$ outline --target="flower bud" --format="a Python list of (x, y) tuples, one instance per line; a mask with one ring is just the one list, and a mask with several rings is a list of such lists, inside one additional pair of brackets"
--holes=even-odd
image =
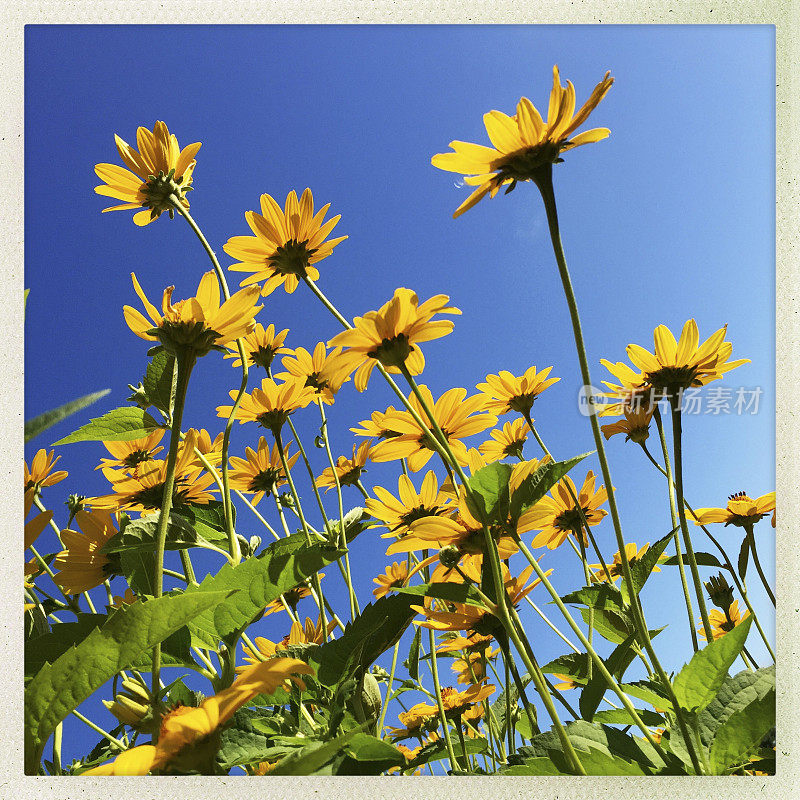
[(729, 609), (733, 601), (733, 589), (727, 582), (723, 574), (721, 573), (717, 576), (713, 576), (704, 584), (712, 603), (719, 608), (725, 610)]

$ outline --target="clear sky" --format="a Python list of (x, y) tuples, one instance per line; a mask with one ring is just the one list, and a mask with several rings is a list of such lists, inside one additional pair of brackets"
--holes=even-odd
[[(582, 316), (594, 384), (609, 377), (598, 359), (623, 360), (628, 342), (652, 348), (652, 330), (663, 322), (677, 333), (688, 318), (696, 318), (703, 339), (727, 322), (734, 356), (753, 360), (714, 386), (763, 390), (758, 413), (689, 416), (684, 421), (686, 498), (695, 506), (723, 506), (728, 495), (742, 489), (755, 496), (774, 490), (774, 29), (768, 26), (28, 26), (26, 30), (25, 176), (27, 324), (25, 413), (27, 417), (106, 386), (112, 394), (27, 445), (27, 458), (86, 421), (122, 404), (145, 370), (147, 345), (123, 323), (122, 305), (138, 305), (129, 276), (134, 270), (151, 300), (174, 283), (176, 299), (193, 295), (209, 261), (186, 224), (165, 217), (140, 230), (127, 211), (101, 215), (107, 199), (94, 194), (94, 163), (118, 162), (113, 134), (134, 143), (136, 127), (164, 120), (182, 145), (201, 140), (191, 211), (226, 266), (232, 262), (220, 249), (230, 236), (250, 233), (243, 216), (265, 191), (283, 202), (289, 189), (312, 188), (315, 200), (343, 216), (335, 233), (349, 236), (321, 266), (320, 286), (347, 317), (377, 308), (401, 285), (425, 297), (445, 292), (463, 312), (452, 335), (424, 347), (428, 366), (423, 377), (436, 396), (454, 385), (472, 390), (490, 372), (550, 366), (561, 379), (533, 407), (537, 425), (557, 459), (594, 449), (589, 423), (576, 410), (580, 371), (539, 194), (531, 184), (482, 203), (455, 221), (451, 215), (469, 190), (429, 163), (454, 138), (488, 145), (481, 116), (494, 107), (510, 114), (522, 94), (545, 112), (555, 63), (583, 101), (608, 68), (617, 80), (587, 126), (608, 126), (610, 139), (569, 152), (554, 172), (562, 235)], [(640, 545), (660, 538), (671, 528), (664, 481), (635, 446), (618, 436), (607, 444), (625, 535)], [(666, 566), (642, 595), (651, 628), (669, 625), (655, 642), (668, 670), (678, 669), (692, 653), (676, 570)], [(302, 288), (292, 296), (280, 289), (266, 299), (259, 321), (290, 329), (288, 345), (310, 347), (338, 332), (336, 321)], [(215, 409), (239, 380), (230, 363), (213, 353), (194, 372), (185, 424), (220, 431)], [(43, 495), (63, 526), (67, 493), (104, 494), (109, 485), (94, 468), (105, 452), (99, 442), (58, 447), (69, 478)], [(375, 377), (364, 395), (347, 385), (328, 416), (336, 455), (349, 453), (354, 439), (347, 429), (393, 402), (390, 390)], [(371, 598), (372, 579), (390, 562), (376, 533), (366, 531), (353, 546), (362, 606)], [(580, 581), (575, 555), (564, 547), (545, 557), (564, 593)], [(566, 647), (538, 621), (529, 621), (540, 663), (562, 654)], [(69, 723), (65, 759), (85, 753), (96, 740), (88, 729)], [(396, 491), (398, 469), (395, 464), (371, 466), (365, 480)], [(773, 532), (766, 520), (756, 530), (765, 569), (774, 573)], [(754, 574), (749, 582), (759, 615), (773, 632), (775, 618)], [(231, 454), (257, 442), (259, 429), (236, 425)], [(318, 426), (313, 407), (296, 418), (309, 446)], [(714, 527), (734, 560), (741, 540), (737, 529)], [(274, 615), (255, 631), (274, 640), (289, 632)], [(616, 549), (610, 519), (596, 530), (608, 559)], [(106, 728), (115, 722), (95, 699), (85, 706)], [(345, 608), (340, 579), (329, 568), (329, 592)], [(769, 659), (754, 631), (747, 646), (761, 664)], [(240, 533), (259, 533), (257, 521), (241, 512)], [(360, 494), (346, 489), (350, 506), (360, 504)], [(310, 448), (321, 473), (325, 454)], [(700, 531), (695, 547), (711, 550)], [(525, 454), (539, 456), (534, 441)]]

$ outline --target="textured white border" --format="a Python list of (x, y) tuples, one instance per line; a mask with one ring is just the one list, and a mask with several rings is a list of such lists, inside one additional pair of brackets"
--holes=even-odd
[[(691, 798), (796, 798), (800, 784), (800, 593), (798, 488), (800, 484), (800, 440), (796, 427), (800, 418), (794, 408), (800, 371), (800, 237), (799, 80), (800, 4), (792, 0), (763, 0), (746, 4), (729, 0), (618, 0), (610, 7), (608, 0), (538, 0), (524, 5), (506, 0), (471, 4), (454, 0), (417, 0), (413, 4), (383, 0), (367, 2), (272, 0), (218, 3), (205, 0), (55, 1), (11, 3), (3, 11), (0, 83), (4, 95), (0, 127), (0, 219), (2, 227), (0, 350), (3, 378), (0, 389), (6, 410), (0, 421), (0, 473), (5, 489), (0, 515), (7, 555), (0, 565), (3, 663), (7, 690), (0, 740), (0, 798), (92, 798), (100, 796), (154, 798), (279, 796), (283, 799), (348, 796), (368, 798), (407, 797), (409, 793), (459, 798), (471, 793), (512, 798), (640, 798), (658, 794)], [(446, 778), (421, 777), (407, 780), (382, 777), (336, 778), (249, 778), (42, 778), (22, 776), (22, 628), (19, 617), (21, 491), (23, 464), (23, 346), (22, 323), (23, 255), (22, 183), (23, 161), (23, 33), (25, 24), (179, 24), (187, 22), (217, 24), (343, 23), (464, 24), (770, 24), (776, 26), (777, 78), (777, 196), (776, 357), (778, 526), (777, 531), (778, 748), (775, 778)], [(752, 158), (768, 157), (763, 143), (753, 141)], [(747, 126), (750, 109), (741, 108), (741, 124)], [(691, 148), (691, 119), (684, 130)]]

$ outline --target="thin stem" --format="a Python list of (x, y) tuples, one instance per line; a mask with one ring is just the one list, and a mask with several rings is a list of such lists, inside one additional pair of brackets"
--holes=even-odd
[(179, 553), (187, 584), (196, 586), (199, 585), (195, 575), (188, 549), (181, 549)]
[(580, 652), (579, 648), (570, 641), (526, 594), (525, 598), (528, 603), (547, 625), (575, 652)]
[(441, 688), (439, 680), (436, 651), (435, 635), (433, 629), (429, 629), (430, 654), (431, 654), (430, 664), (433, 680), (440, 721), (443, 727), (443, 733), (450, 762), (452, 771), (456, 770), (457, 761), (453, 747), (442, 698)]
[(386, 696), (386, 700), (383, 704), (377, 730), (377, 738), (382, 738), (382, 734), (392, 688), (398, 657), (400, 642), (398, 641), (394, 647), (391, 668), (387, 685)]
[(680, 576), (688, 618), (693, 647), (696, 653), (699, 649), (699, 645), (695, 625), (695, 621), (691, 598), (687, 581), (678, 531), (679, 527), (671, 465), (671, 460), (661, 417), (660, 410), (656, 404), (654, 415), (664, 458), (665, 469), (662, 469), (649, 452), (645, 442), (640, 443), (643, 450), (653, 464), (662, 471), (667, 479), (672, 528), (674, 532), (673, 537), (679, 569)]
[(242, 492), (235, 490), (236, 495), (240, 498), (256, 517), (267, 529), (272, 536), (277, 540), (281, 538), (264, 517), (260, 513), (252, 503)]
[[(189, 381), (195, 358), (192, 353), (181, 353), (176, 357), (175, 366), (177, 372), (175, 400), (172, 416), (171, 435), (163, 491), (162, 503), (156, 533), (156, 565), (154, 597), (159, 599), (163, 592), (163, 580), (164, 558), (168, 521), (172, 505), (176, 464), (180, 440), (181, 425)], [(157, 696), (160, 686), (161, 644), (159, 643), (154, 646), (152, 669), (152, 695)], [(154, 740), (158, 739), (156, 733)]]
[(121, 741), (113, 736), (76, 710), (72, 710), (71, 714), (83, 722), (89, 727), (109, 741), (113, 745), (123, 751), (129, 748)]
[(670, 403), (672, 414), (673, 440), (673, 448), (675, 463), (675, 484), (680, 524), (683, 536), (703, 626), (707, 641), (713, 641), (713, 631), (709, 619), (704, 597), (702, 585), (686, 519), (683, 486), (681, 415), (680, 400), (674, 392), (670, 392)]
[(776, 606), (776, 598), (770, 587), (769, 583), (762, 568), (757, 552), (754, 534), (754, 525), (751, 523), (744, 526), (749, 543), (749, 545), (755, 567), (767, 594), (773, 605)]
[[(235, 532), (233, 522), (233, 509), (229, 481), (229, 470), (228, 455), (231, 432), (236, 412), (247, 387), (249, 367), (242, 339), (237, 339), (236, 344), (241, 362), (242, 376), (240, 386), (224, 430), (222, 452), (222, 479), (224, 490), (222, 496), (231, 557), (235, 565), (241, 561), (241, 551)], [(225, 300), (231, 299), (224, 273), (213, 250), (187, 209), (176, 195), (172, 194), (169, 199), (178, 211), (185, 219), (198, 238), (210, 259)]]

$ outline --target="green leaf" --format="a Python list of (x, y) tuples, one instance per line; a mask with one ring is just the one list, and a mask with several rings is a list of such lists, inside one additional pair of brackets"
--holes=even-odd
[(630, 775), (641, 775), (650, 774), (644, 772), (639, 764), (616, 755), (604, 753), (594, 749), (587, 752), (580, 750), (575, 751), (587, 775), (623, 776)]
[(153, 417), (138, 407), (121, 407), (108, 412), (102, 416), (94, 419), (76, 431), (54, 443), (53, 446), (85, 441), (127, 441), (143, 437), (162, 427)]
[(348, 741), (358, 733), (357, 728), (329, 742), (313, 742), (282, 759), (270, 775), (310, 775), (316, 773), (326, 764), (341, 753)]
[[(647, 549), (641, 558), (630, 563), (631, 575), (635, 593), (638, 596), (667, 546), (673, 540), (676, 529), (660, 539)], [(627, 588), (624, 579), (621, 583), (623, 597), (626, 603), (629, 602)]]
[(124, 550), (119, 555), (120, 568), (131, 588), (138, 595), (155, 595), (155, 567), (156, 559), (154, 551), (145, 551), (140, 549)]
[(347, 625), (339, 638), (325, 643), (310, 652), (309, 663), (317, 669), (316, 680), (324, 686), (332, 687), (353, 674), (359, 667), (366, 671), (376, 659), (398, 641), (416, 614), (410, 607), (414, 600), (412, 596), (397, 594), (384, 596), (364, 608), (359, 616)]
[[(479, 520), (483, 518), (491, 522), (505, 522), (508, 515), (508, 483), (512, 469), (512, 465), (499, 462), (494, 462), (480, 469), (471, 476), (468, 482), (471, 493), (467, 497), (467, 505), (472, 514)], [(481, 504), (481, 508), (476, 507), (476, 502)]]
[(412, 642), (407, 663), (407, 670), (411, 679), (418, 680), (419, 674), (419, 661), (421, 641), (421, 627), (417, 626)]
[(561, 771), (548, 756), (527, 759), (521, 764), (517, 764), (500, 770), (499, 774), (506, 776), (547, 776), (566, 775), (571, 773)]
[(737, 564), (737, 568), (741, 581), (745, 580), (749, 557), (749, 540), (747, 536), (745, 536), (741, 546)]
[[(620, 644), (634, 632), (633, 627), (621, 612), (611, 609), (594, 609), (592, 623), (595, 631), (609, 641), (615, 644)], [(580, 608), (580, 614), (588, 626), (590, 612), (588, 608)]]
[(209, 592), (202, 595), (175, 595), (124, 606), (113, 613), (102, 627), (96, 628), (77, 646), (66, 651), (51, 664), (45, 664), (28, 685), (25, 694), (25, 769), (27, 774), (35, 774), (45, 743), (60, 722), (96, 690), (121, 670), (127, 668), (143, 653), (165, 639), (199, 613), (223, 600), (227, 594), (222, 592)]
[(473, 587), (465, 583), (446, 582), (442, 583), (423, 584), (411, 586), (395, 587), (394, 590), (403, 594), (419, 597), (428, 597), (472, 605), (485, 608), (484, 602)]
[(521, 483), (511, 497), (510, 502), (510, 515), (512, 520), (516, 522), (522, 513), (537, 502), (577, 464), (594, 451), (591, 451), (565, 461), (548, 463), (538, 469)]
[(28, 442), (55, 424), (83, 409), (110, 393), (109, 388), (83, 396), (53, 409), (45, 412), (24, 423), (24, 442)]
[[(105, 553), (119, 553), (130, 551), (155, 552), (157, 544), (156, 537), (160, 512), (156, 512), (131, 521), (118, 533), (107, 542), (101, 550)], [(165, 550), (174, 550), (185, 549), (197, 544), (198, 538), (194, 530), (188, 522), (180, 516), (171, 514), (167, 526)]]
[[(430, 762), (446, 759), (448, 756), (448, 751), (444, 742), (438, 742), (423, 747), (414, 759), (410, 761), (405, 769), (411, 770)], [(465, 742), (467, 754), (477, 754), (487, 752), (488, 748), (488, 741), (484, 738), (477, 739), (466, 739)], [(456, 749), (457, 754), (461, 752), (460, 742)]]
[(725, 680), (728, 670), (739, 654), (746, 640), (753, 617), (749, 617), (721, 637), (713, 641), (693, 656), (689, 663), (684, 666), (672, 682), (676, 697), (681, 706), (688, 710), (701, 710), (709, 704)]
[(185, 594), (190, 595), (239, 589), (234, 595), (197, 615), (189, 625), (195, 644), (216, 651), (220, 639), (242, 630), (260, 616), (266, 606), (281, 595), (341, 556), (342, 552), (323, 543), (308, 545), (303, 534), (294, 534), (272, 544), (256, 557), (250, 558), (235, 566), (226, 563), (216, 575), (209, 575), (196, 587), (189, 587)]
[(575, 681), (581, 683), (586, 683), (588, 672), (588, 655), (585, 653), (569, 653), (558, 658), (541, 667), (541, 671), (548, 674), (553, 674), (562, 675)]
[[(356, 734), (346, 743), (344, 750), (351, 758), (359, 762), (374, 762), (378, 771), (369, 774), (378, 774), (393, 766), (405, 765), (407, 759), (395, 746), (371, 735), (362, 732)], [(340, 771), (336, 774), (346, 774)]]
[(273, 715), (260, 710), (240, 709), (234, 715), (229, 726), (222, 731), (220, 738), (220, 748), (216, 756), (217, 762), (222, 769), (228, 770), (235, 766), (240, 765), (257, 763), (267, 759), (266, 755), (272, 747), (270, 738), (254, 726), (254, 720), (260, 721), (264, 718), (270, 719)]
[(145, 375), (142, 380), (142, 384), (148, 399), (151, 404), (165, 413), (169, 413), (172, 385), (174, 357), (162, 349), (155, 354), (148, 364)]
[[(592, 677), (581, 691), (579, 702), (579, 709), (584, 719), (591, 721), (608, 687), (606, 680), (598, 669), (594, 669)], [(635, 657), (635, 652), (632, 647), (636, 637), (634, 633), (621, 642), (604, 662), (609, 672), (614, 676), (619, 679)]]
[[(592, 720), (599, 723), (609, 724), (632, 725), (632, 719), (629, 713), (624, 709), (609, 709), (595, 712)], [(665, 727), (665, 720), (663, 716), (655, 712), (648, 709), (637, 709), (637, 712), (645, 725), (652, 727)]]
[(623, 611), (623, 602), (620, 590), (606, 582), (581, 588), (560, 598), (565, 604), (584, 605), (598, 610), (605, 609), (611, 609), (615, 611)]
[(104, 614), (87, 614), (79, 614), (75, 621), (61, 623), (54, 625), (50, 632), (29, 639), (25, 644), (25, 676), (34, 676), (47, 662), (51, 663), (72, 647), (82, 641), (96, 628), (102, 625), (109, 618)]
[[(714, 555), (706, 552), (696, 551), (695, 555), (698, 566), (704, 566), (720, 568), (724, 569), (725, 568)], [(670, 556), (661, 562), (661, 565), (670, 566), (679, 566), (677, 555)], [(687, 563), (685, 554), (683, 558), (685, 564)]]
[(745, 707), (736, 711), (719, 727), (709, 750), (709, 761), (713, 774), (724, 774), (729, 768), (746, 762), (748, 755), (756, 749), (763, 738), (775, 725), (775, 690), (771, 689), (765, 696), (754, 700)]
[(647, 681), (639, 681), (631, 683), (625, 684), (620, 684), (620, 688), (627, 694), (650, 704), (656, 709), (662, 709), (669, 710), (672, 706), (671, 701), (660, 693), (660, 686), (658, 691), (654, 683)]
[[(227, 542), (228, 538), (226, 530), (224, 508), (224, 503), (214, 500), (204, 505), (196, 505), (182, 507), (178, 510), (173, 510), (170, 516), (171, 520), (173, 516), (178, 517), (188, 522), (197, 535), (212, 543), (222, 541)], [(232, 512), (234, 527), (236, 522), (236, 508), (232, 505)]]
[(775, 667), (772, 665), (755, 671), (745, 670), (725, 680), (714, 698), (698, 717), (698, 726), (701, 740), (706, 747), (710, 745), (718, 728), (729, 719), (732, 714), (743, 709), (751, 703), (764, 697), (775, 688)]

